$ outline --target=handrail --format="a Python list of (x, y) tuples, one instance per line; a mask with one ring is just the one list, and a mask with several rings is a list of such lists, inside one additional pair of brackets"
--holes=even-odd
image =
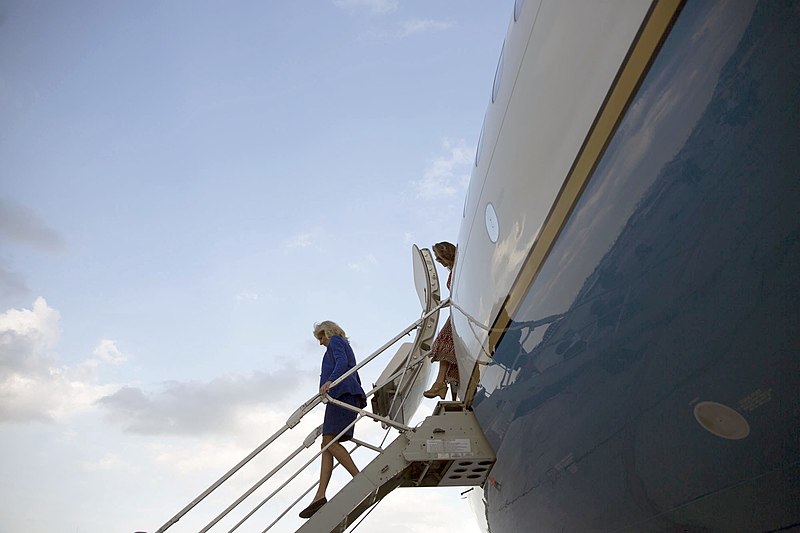
[(322, 426), (318, 426), (312, 433), (314, 439), (309, 442), (311, 435), (287, 457), (267, 474), (263, 477), (227, 508), (202, 529), (198, 533), (205, 533), (215, 525), (254, 492), (295, 457), (304, 449), (308, 448), (321, 433)]
[[(409, 351), (402, 369), (402, 373), (399, 380), (399, 383), (402, 383), (407, 371), (409, 370), (413, 351)], [(398, 387), (395, 391), (388, 409), (387, 411), (390, 415), (397, 399), (400, 394), (400, 388)], [(399, 407), (401, 410), (405, 402), (406, 397), (403, 397)], [(414, 363), (417, 368), (415, 370), (418, 376), (419, 370), (418, 363)], [(387, 378), (386, 383), (390, 382), (391, 380)], [(419, 363), (425, 358), (421, 357)]]
[(413, 428), (395, 421), (389, 418), (374, 414), (365, 410), (340, 401), (327, 395), (327, 402), (351, 411), (355, 412), (363, 417), (365, 416), (384, 423), (402, 431), (408, 431)]
[(400, 339), (422, 324), (426, 319), (450, 303), (450, 299), (446, 298), (429, 311), (421, 316), (420, 318), (397, 335), (361, 362), (346, 372), (331, 384), (331, 388), (333, 388), (362, 367), (370, 362), (388, 348), (394, 344)]
[[(163, 533), (177, 522), (215, 490), (258, 455), (284, 433), (298, 425), (302, 418), (320, 403), (331, 401), (335, 404), (357, 412), (357, 418), (345, 431), (365, 416), (369, 417), (406, 432), (410, 427), (387, 418), (354, 407), (334, 399), (327, 395), (318, 394), (305, 402), (289, 416), (286, 423), (272, 435), (249, 454), (160, 527), (155, 533)], [(337, 385), (381, 354), (403, 337), (421, 325), (424, 321), (442, 308), (450, 304), (450, 299), (446, 298), (383, 345), (366, 358), (332, 382), (331, 389)], [(202, 531), (206, 531), (226, 515), (258, 487), (254, 487), (210, 523)], [(397, 377), (397, 372), (369, 392), (367, 396), (371, 396), (377, 390)], [(292, 459), (288, 458), (265, 477), (258, 486), (267, 480)], [(230, 531), (237, 528), (259, 508), (267, 501), (265, 500)], [(305, 468), (327, 449), (327, 445), (305, 465), (300, 470)], [(274, 492), (281, 489), (299, 474), (298, 472)], [(273, 497), (274, 493), (267, 498)]]
[(290, 482), (294, 479), (332, 445), (338, 443), (338, 439), (343, 435), (360, 420), (361, 416), (359, 416), (339, 433), (326, 445), (310, 459), (305, 464), (286, 480), (285, 480), (283, 484), (277, 488), (235, 525), (228, 533), (232, 533), (281, 490)]
[(156, 533), (162, 533), (177, 522), (187, 513), (234, 474), (268, 446), (281, 435), (291, 427), (285, 425), (258, 447), (239, 463), (220, 478), (167, 522), (158, 529)]
[[(387, 417), (380, 416), (365, 410), (340, 401), (326, 394), (322, 401), (324, 403), (332, 403), (345, 409), (349, 410), (404, 431), (413, 429), (406, 425), (395, 421)], [(368, 397), (372, 395), (388, 383), (400, 376), (404, 376), (407, 369), (413, 366), (417, 366), (423, 362), (424, 358), (428, 356), (432, 352), (428, 351), (411, 364), (407, 363), (407, 366), (397, 371), (389, 376), (381, 383), (375, 386), (367, 395)]]
[[(284, 517), (289, 511), (292, 508), (319, 484), (319, 480), (317, 480), (301, 494), (280, 514), (272, 521), (264, 531), (268, 531)], [(365, 445), (366, 443), (358, 442), (354, 439), (352, 440), (357, 444), (347, 453), (351, 454), (360, 447)], [(334, 470), (341, 464), (335, 462), (332, 470)]]

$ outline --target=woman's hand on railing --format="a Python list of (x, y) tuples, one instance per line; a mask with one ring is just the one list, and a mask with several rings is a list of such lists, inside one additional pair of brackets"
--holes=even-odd
[(326, 381), (320, 388), (319, 390), (319, 394), (324, 397), (327, 393), (331, 386), (332, 382), (330, 381)]

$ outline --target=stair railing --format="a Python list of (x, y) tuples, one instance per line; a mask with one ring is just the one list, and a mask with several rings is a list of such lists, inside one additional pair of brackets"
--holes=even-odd
[[(329, 402), (357, 413), (357, 418), (330, 442), (318, 452), (302, 466), (281, 485), (263, 500), (232, 528), (229, 533), (234, 531), (284, 488), (309, 466), (346, 432), (358, 422), (362, 417), (367, 416), (402, 431), (413, 429), (408, 426), (337, 400), (326, 394), (323, 403)], [(267, 480), (304, 449), (309, 448), (321, 433), (322, 426), (318, 426), (295, 451), (268, 474), (247, 491), (201, 531), (203, 533), (208, 530), (249, 496)], [(369, 397), (386, 384), (399, 377), (402, 379), (410, 367), (415, 367), (417, 372), (425, 357), (429, 356), (430, 351), (428, 351), (411, 361), (411, 354), (407, 357), (405, 366), (374, 387), (367, 395)], [(291, 504), (265, 529), (264, 533), (270, 529), (293, 507), (320, 482), (316, 481), (299, 497)], [(356, 439), (351, 439), (357, 444), (351, 452), (360, 447), (365, 447), (379, 453), (384, 451), (382, 447), (373, 445)]]
[[(319, 404), (328, 402), (356, 412), (358, 417), (334, 439), (287, 480), (230, 530), (231, 532), (236, 529), (321, 455), (332, 444), (342, 435), (364, 417), (368, 417), (401, 431), (407, 431), (413, 428), (388, 418), (345, 403), (326, 395), (317, 394), (305, 402), (291, 414), (284, 425), (182, 509), (159, 528), (155, 533), (163, 533), (172, 526), (263, 451), (288, 430), (298, 425), (304, 416), (310, 412)], [(431, 316), (450, 303), (449, 298), (443, 300), (351, 369), (346, 372), (331, 384), (331, 389), (369, 363), (409, 333), (418, 328)], [(321, 425), (307, 437), (303, 444), (249, 489), (232, 504), (210, 522), (201, 532), (205, 533), (279, 471), (304, 449), (311, 446), (321, 432)], [(400, 376), (405, 376), (408, 366), (417, 367), (431, 352), (427, 351), (412, 361), (409, 353), (406, 365), (373, 388), (366, 396), (371, 396), (378, 390)], [(265, 531), (269, 529), (281, 518), (306, 494), (316, 485), (312, 485), (306, 492), (286, 509)], [(376, 447), (360, 441), (354, 449), (363, 446), (378, 452), (383, 451), (382, 447)], [(396, 400), (396, 394), (391, 403)]]

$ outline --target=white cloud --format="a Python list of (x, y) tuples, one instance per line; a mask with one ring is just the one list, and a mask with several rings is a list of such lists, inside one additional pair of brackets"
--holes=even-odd
[(93, 354), (100, 362), (108, 362), (114, 364), (120, 364), (127, 361), (127, 357), (120, 351), (116, 344), (116, 341), (103, 338), (93, 352)]
[(55, 350), (60, 334), (60, 314), (48, 305), (44, 298), (38, 297), (31, 309), (10, 309), (0, 315), (0, 422), (51, 421), (61, 420), (92, 408), (97, 399), (110, 393), (116, 386), (96, 384), (96, 367), (103, 362), (120, 362), (125, 360), (113, 341), (103, 339), (95, 351), (95, 358), (90, 358), (75, 367), (58, 366)]
[(25, 422), (34, 420), (43, 421), (60, 421), (83, 412), (92, 410), (96, 400), (110, 392), (117, 387), (110, 385), (101, 385), (83, 380), (81, 375), (76, 379), (68, 372), (58, 368), (51, 368), (46, 376), (28, 376), (17, 374), (5, 376), (0, 380), (0, 422), (14, 421)]
[(52, 362), (53, 356), (51, 352), (58, 340), (60, 333), (59, 326), (60, 314), (49, 306), (43, 298), (39, 297), (35, 301), (32, 309), (10, 309), (0, 315), (0, 368), (1, 376), (8, 372), (35, 373), (46, 373), (47, 366)]
[(95, 461), (87, 461), (82, 464), (85, 471), (112, 471), (133, 472), (137, 470), (135, 467), (116, 454), (108, 453), (102, 457)]
[[(100, 366), (104, 364), (119, 365), (128, 361), (128, 357), (120, 351), (115, 340), (107, 339), (102, 339), (97, 345), (92, 353), (92, 357), (88, 358), (71, 369), (65, 369), (65, 372), (70, 375), (72, 379), (88, 383), (94, 383), (97, 379), (97, 371)], [(102, 390), (106, 391), (116, 387), (104, 386)]]
[(220, 443), (205, 439), (199, 442), (175, 444), (154, 443), (149, 449), (153, 455), (154, 461), (164, 470), (182, 475), (194, 472), (213, 471), (223, 472), (235, 465), (251, 451), (239, 445), (235, 442)]
[[(466, 533), (479, 532), (475, 515), (471, 512), (468, 501), (459, 494), (470, 487), (438, 488), (398, 489), (389, 494), (364, 521), (362, 529), (366, 532), (377, 531), (402, 531), (412, 533), (444, 533), (455, 531)], [(436, 510), (436, 519), (432, 520), (428, 513), (409, 513), (408, 509), (420, 509)]]
[(393, 40), (403, 39), (413, 35), (429, 32), (443, 31), (452, 28), (456, 24), (452, 21), (426, 19), (412, 19), (402, 21), (389, 27), (379, 28), (372, 28), (364, 34), (367, 38), (390, 41)]
[[(213, 471), (224, 472), (236, 464), (269, 437), (283, 427), (293, 409), (257, 409), (244, 406), (235, 410), (231, 415), (236, 419), (235, 428), (218, 435), (206, 435), (201, 439), (193, 439), (161, 437), (147, 445), (147, 450), (152, 460), (160, 469), (175, 474), (184, 475), (192, 473)], [(322, 408), (318, 407), (316, 411), (305, 417), (298, 426), (271, 443), (259, 457), (263, 460), (276, 464), (290, 454), (310, 430), (321, 423)], [(256, 468), (254, 473), (249, 466), (241, 471), (247, 478), (257, 478), (264, 474), (255, 464)]]
[(378, 264), (376, 257), (372, 254), (367, 254), (357, 261), (348, 264), (348, 268), (357, 272), (366, 272), (370, 270), (374, 266)]
[[(281, 368), (271, 374), (257, 373), (247, 376), (227, 376), (204, 383), (166, 383), (160, 391), (150, 392), (131, 386), (120, 388), (96, 383), (95, 367), (101, 363), (120, 364), (128, 359), (113, 339), (101, 339), (85, 362), (73, 367), (57, 366), (54, 350), (58, 344), (60, 315), (40, 297), (30, 309), (10, 310), (0, 315), (0, 339), (16, 341), (15, 358), (5, 357), (9, 352), (1, 350), (3, 366), (0, 381), (0, 421), (37, 419), (59, 421), (80, 412), (96, 410), (100, 406), (113, 421), (121, 425), (126, 432), (152, 437), (127, 446), (139, 455), (132, 455), (99, 440), (86, 447), (81, 434), (73, 425), (56, 440), (62, 448), (92, 448), (96, 454), (77, 463), (87, 476), (122, 476), (129, 478), (169, 479), (171, 484), (194, 483), (198, 476), (225, 472), (286, 423), (289, 415), (299, 404), (296, 391), (314, 390), (315, 375), (292, 368)], [(446, 525), (431, 528), (429, 517), (408, 518), (402, 509), (433, 501), (439, 509), (453, 508), (442, 514), (451, 526), (454, 521), (462, 531), (468, 531), (473, 519), (469, 514), (457, 510), (458, 494), (452, 491), (439, 495), (426, 491), (398, 491), (383, 502), (362, 529), (366, 531), (383, 531), (385, 523), (412, 531), (445, 531)], [(323, 407), (319, 405), (300, 425), (276, 441), (231, 481), (231, 500), (296, 448), (311, 429), (321, 422)], [(383, 434), (378, 425), (365, 422), (358, 427), (358, 436), (377, 445)], [(317, 458), (292, 487), (308, 487), (316, 480), (319, 462)], [(318, 440), (281, 474), (287, 475), (318, 450)], [(331, 497), (350, 478), (340, 471), (334, 477), (330, 492)], [(361, 450), (355, 455), (357, 463), (363, 468), (375, 454)], [(278, 505), (285, 505), (290, 492), (280, 494)], [(270, 491), (277, 486), (272, 480), (267, 486)]]
[[(299, 390), (313, 390), (314, 374), (293, 368), (281, 368), (270, 374), (258, 372), (246, 376), (238, 375), (224, 376), (205, 383), (191, 382), (171, 382), (163, 384), (160, 390), (152, 392), (131, 386), (126, 386), (98, 400), (97, 404), (105, 408), (109, 420), (122, 426), (124, 432), (139, 434), (203, 435), (235, 431), (246, 423), (244, 416), (269, 404), (283, 405), (284, 401), (296, 400), (294, 393)], [(309, 382), (304, 389), (302, 383)]]
[(401, 22), (397, 37), (402, 38), (415, 34), (432, 31), (439, 31), (448, 29), (454, 26), (454, 22), (450, 21), (438, 21), (430, 19), (415, 19)]
[(464, 193), (468, 184), (472, 167), (472, 155), (473, 151), (468, 148), (464, 140), (444, 140), (443, 147), (445, 154), (435, 159), (429, 164), (420, 180), (413, 182), (419, 198), (429, 201)]
[(241, 291), (235, 296), (236, 301), (257, 301), (259, 297), (257, 293), (250, 291)]
[(398, 7), (398, 0), (333, 0), (333, 4), (337, 7), (351, 12), (362, 11), (366, 11), (372, 15), (384, 15), (396, 11)]
[(121, 425), (125, 433), (197, 435), (235, 430), (248, 424), (247, 419), (267, 405), (281, 407), (287, 401), (295, 401), (296, 390), (314, 390), (315, 373), (292, 368), (281, 368), (270, 374), (256, 372), (247, 376), (237, 375), (224, 376), (206, 383), (184, 382), (168, 382), (157, 391), (148, 391), (138, 387), (98, 383), (98, 368), (104, 364), (121, 364), (129, 359), (112, 339), (101, 339), (89, 357), (74, 365), (60, 365), (55, 350), (60, 332), (60, 314), (41, 297), (35, 301), (32, 309), (12, 309), (0, 314), (0, 422), (62, 421), (77, 414), (102, 408), (110, 420)]
[(287, 242), (286, 247), (289, 248), (307, 248), (313, 245), (316, 239), (315, 234), (308, 232), (302, 232), (294, 236)]

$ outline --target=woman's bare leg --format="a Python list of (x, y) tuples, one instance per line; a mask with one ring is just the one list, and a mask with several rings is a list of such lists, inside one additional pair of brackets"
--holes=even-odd
[[(321, 456), (320, 477), (320, 481), (313, 501), (316, 501), (324, 497), (332, 474), (333, 464), (333, 455), (330, 448), (324, 451)], [(323, 435), (322, 447), (325, 447), (332, 439), (334, 435)]]
[(450, 366), (450, 363), (446, 361), (439, 361), (439, 368), (437, 376), (435, 383), (445, 383), (445, 379)]
[(359, 471), (348, 451), (340, 443), (335, 442), (328, 450), (347, 471), (354, 477), (359, 473)]
[[(318, 486), (316, 494), (313, 501), (316, 501), (324, 497), (332, 474), (334, 457), (354, 478), (360, 471), (352, 459), (349, 453), (342, 445), (337, 442), (329, 447), (321, 456), (320, 482)], [(329, 444), (336, 435), (323, 435), (322, 444), (323, 448)]]

